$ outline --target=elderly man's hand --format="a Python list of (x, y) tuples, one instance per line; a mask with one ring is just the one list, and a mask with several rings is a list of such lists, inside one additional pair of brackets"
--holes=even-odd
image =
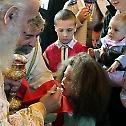
[(40, 100), (40, 103), (41, 101), (44, 105), (47, 111), (47, 113), (55, 112), (60, 106), (61, 105), (62, 91), (61, 89), (56, 87), (56, 85), (54, 85), (47, 93), (47, 94), (43, 96)]

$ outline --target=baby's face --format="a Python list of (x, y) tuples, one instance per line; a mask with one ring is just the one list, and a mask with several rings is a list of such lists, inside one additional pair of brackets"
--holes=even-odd
[(66, 20), (58, 20), (55, 25), (55, 31), (57, 32), (58, 38), (59, 39), (61, 43), (67, 43), (73, 39), (74, 33), (76, 30), (76, 28), (75, 21), (74, 21), (70, 19)]
[(126, 33), (126, 27), (123, 22), (112, 19), (109, 24), (108, 35), (109, 39), (113, 40), (117, 42), (118, 42), (125, 38), (126, 36), (125, 37)]

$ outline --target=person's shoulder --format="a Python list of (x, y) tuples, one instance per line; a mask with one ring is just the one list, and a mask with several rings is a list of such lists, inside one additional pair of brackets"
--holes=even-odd
[(86, 46), (85, 44), (78, 41), (77, 40), (76, 45), (77, 45), (81, 47), (85, 47), (83, 46), (87, 47)]
[(88, 49), (85, 44), (79, 43), (81, 42), (76, 42), (76, 45), (75, 43), (74, 48), (77, 48), (79, 51), (79, 49), (85, 51), (85, 53)]
[(52, 51), (57, 49), (58, 47), (56, 42), (55, 42), (51, 44), (46, 48), (45, 52), (47, 52)]
[(76, 41), (75, 45), (83, 46), (83, 44), (81, 42), (77, 41)]

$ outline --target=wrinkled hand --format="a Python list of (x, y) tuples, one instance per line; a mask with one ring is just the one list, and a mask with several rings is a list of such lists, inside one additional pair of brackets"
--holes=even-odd
[(89, 9), (86, 7), (82, 8), (77, 14), (77, 17), (82, 24), (88, 17), (89, 15)]
[(43, 96), (40, 100), (40, 103), (41, 101), (44, 105), (47, 111), (47, 113), (55, 112), (60, 106), (61, 105), (62, 91), (59, 87), (58, 90), (55, 84), (47, 93), (47, 94)]
[(110, 72), (115, 72), (117, 68), (118, 66), (119, 68), (120, 64), (118, 61), (115, 61), (108, 69), (107, 71)]
[(22, 79), (16, 81), (11, 79), (5, 78), (4, 79), (4, 87), (5, 91), (10, 91), (12, 93), (16, 93), (16, 92), (20, 86), (22, 81)]

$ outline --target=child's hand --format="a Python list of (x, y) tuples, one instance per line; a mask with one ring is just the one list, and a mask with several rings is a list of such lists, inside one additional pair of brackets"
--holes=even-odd
[(106, 51), (105, 50), (104, 48), (101, 48), (99, 49), (100, 53), (100, 57), (102, 57), (102, 55), (104, 55)]
[(77, 14), (77, 17), (82, 24), (88, 17), (89, 15), (89, 9), (86, 7), (82, 8)]
[(96, 56), (95, 55), (94, 50), (93, 48), (88, 48), (88, 49), (87, 53), (92, 57)]
[(117, 68), (118, 66), (119, 68), (120, 64), (118, 61), (115, 61), (108, 69), (107, 71), (110, 72), (115, 72)]

